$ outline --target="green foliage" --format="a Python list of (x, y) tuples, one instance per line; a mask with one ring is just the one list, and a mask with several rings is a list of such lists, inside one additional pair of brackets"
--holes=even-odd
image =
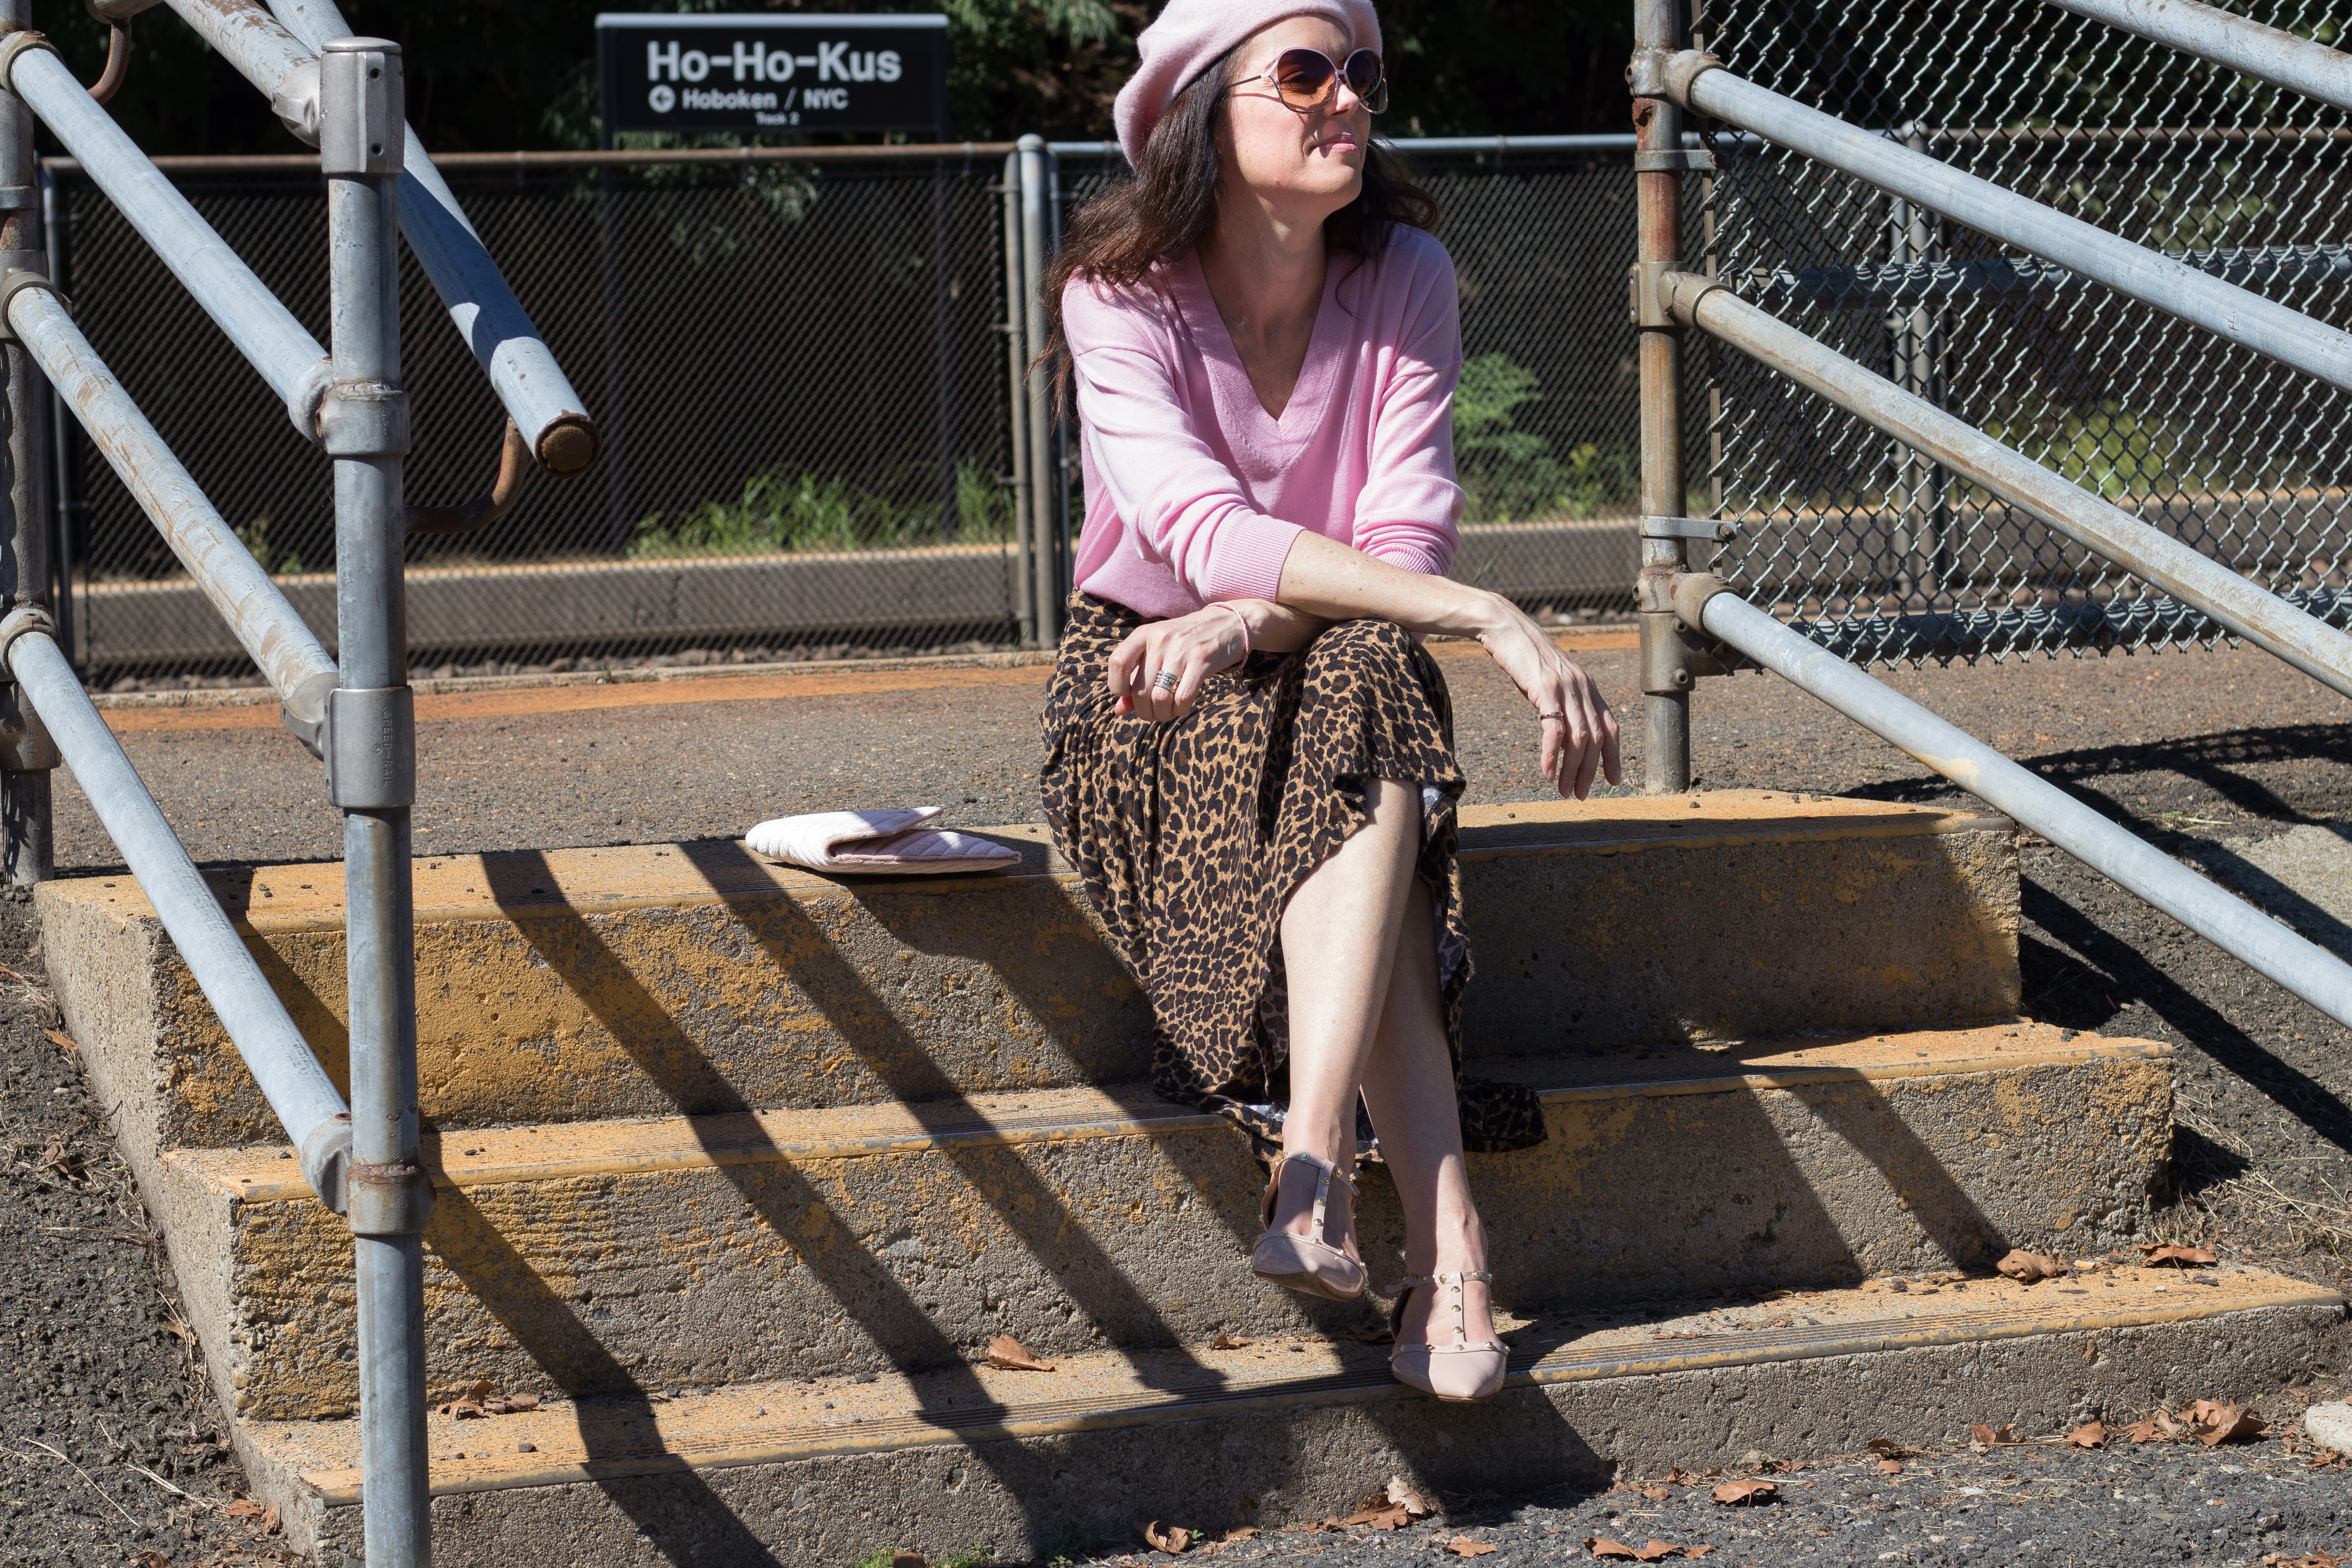
[(2104, 497), (2135, 496), (2204, 488), (2216, 461), (2197, 441), (2185, 421), (2155, 417), (2109, 400), (2086, 409), (2049, 409), (1987, 423), (1984, 432), (2082, 487)]
[(1454, 403), (1453, 422), (1458, 480), (1465, 493), (1465, 522), (1504, 522), (1590, 518), (1632, 500), (1637, 493), (1638, 458), (1631, 450), (1612, 450), (1591, 442), (1577, 445), (1562, 459), (1553, 453), (1549, 437), (1517, 428), (1517, 409), (1542, 399), (1538, 375), (1503, 353), (1488, 353), (1466, 361)]
[(627, 552), (632, 559), (645, 560), (924, 547), (947, 543), (1000, 543), (1013, 537), (1012, 497), (990, 471), (969, 460), (957, 466), (954, 499), (956, 531), (952, 542), (942, 538), (937, 500), (908, 500), (905, 497), (923, 495), (936, 470), (908, 468), (886, 493), (837, 479), (782, 468), (750, 476), (735, 501), (711, 502), (681, 512), (651, 514), (640, 521)]
[(963, 1549), (951, 1552), (943, 1559), (940, 1568), (984, 1568), (993, 1560), (992, 1545), (982, 1540)]
[(235, 531), (236, 537), (265, 572), (274, 576), (300, 574), (304, 569), (301, 557), (290, 549), (281, 550), (272, 546), (267, 539), (271, 519), (266, 512)]

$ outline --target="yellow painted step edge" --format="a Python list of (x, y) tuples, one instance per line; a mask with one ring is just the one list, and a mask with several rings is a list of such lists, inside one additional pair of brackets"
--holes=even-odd
[[(434, 1422), (432, 1446), (535, 1444), (535, 1454), (470, 1455), (431, 1464), (431, 1492), (438, 1496), (989, 1441), (1064, 1436), (1205, 1418), (1422, 1398), (1391, 1378), (1378, 1348), (1315, 1342), (1276, 1360), (1282, 1375), (1254, 1375), (1242, 1351), (1179, 1352), (1207, 1380), (1204, 1387), (1148, 1387), (1133, 1373), (1134, 1360), (1108, 1354), (1064, 1361), (1059, 1374), (987, 1373), (990, 1392), (1013, 1379), (1044, 1397), (925, 1409), (917, 1384), (904, 1379), (856, 1404), (866, 1409), (914, 1404), (911, 1413), (807, 1418), (818, 1397), (798, 1383), (731, 1390), (704, 1400), (593, 1409), (594, 1434), (583, 1436), (576, 1407), (467, 1423)], [(2008, 1298), (1989, 1309), (1971, 1304), (1803, 1328), (1714, 1335), (1706, 1348), (1637, 1351), (1622, 1332), (1514, 1354), (1507, 1386), (1541, 1386), (2068, 1333), (2096, 1333), (2289, 1308), (2343, 1309), (2337, 1293), (2279, 1276), (2240, 1274), (2202, 1288), (2172, 1277), (2159, 1288), (2140, 1272), (2132, 1288), (2098, 1308), (2061, 1303), (2045, 1284), (2034, 1295), (1981, 1281), (1987, 1291)], [(350, 1465), (302, 1471), (299, 1454), (344, 1423), (257, 1424), (250, 1431), (265, 1452), (284, 1458), (330, 1508), (357, 1505), (361, 1475)], [(1087, 1381), (1081, 1361), (1112, 1363), (1112, 1390), (1093, 1397), (1056, 1395), (1054, 1380)], [(767, 1401), (793, 1414), (767, 1416)], [(746, 1418), (754, 1399), (761, 1415)]]
[[(425, 1141), (422, 1158), (437, 1186), (458, 1189), (592, 1176), (640, 1175), (731, 1165), (830, 1160), (947, 1149), (1177, 1134), (1220, 1127), (1223, 1119), (1162, 1101), (1138, 1086), (1013, 1092), (930, 1102), (574, 1123), (434, 1135)], [(2068, 1041), (2055, 1026), (2013, 1020), (1961, 1029), (1777, 1040), (1743, 1061), (1747, 1071), (1690, 1071), (1622, 1081), (1557, 1087), (1562, 1069), (1550, 1060), (1483, 1062), (1481, 1069), (1534, 1080), (1547, 1103), (1784, 1089), (1825, 1083), (1937, 1078), (2097, 1061), (2168, 1060), (2172, 1049), (2162, 1042), (2079, 1035)], [(304, 1201), (312, 1198), (288, 1148), (271, 1147), (172, 1151), (167, 1163), (225, 1196), (249, 1202)], [(1739, 1059), (1732, 1048), (1672, 1053), (1685, 1069), (1709, 1058)]]

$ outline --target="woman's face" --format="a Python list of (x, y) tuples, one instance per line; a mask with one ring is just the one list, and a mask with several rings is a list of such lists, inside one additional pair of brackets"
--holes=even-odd
[(1329, 19), (1311, 16), (1286, 18), (1252, 36), (1234, 54), (1226, 114), (1218, 132), (1221, 187), (1245, 192), (1268, 210), (1312, 225), (1352, 202), (1359, 193), (1370, 134), (1370, 114), (1341, 78), (1328, 110), (1302, 113), (1286, 105), (1267, 78), (1283, 50), (1298, 47), (1318, 50), (1341, 63), (1357, 46), (1347, 31)]

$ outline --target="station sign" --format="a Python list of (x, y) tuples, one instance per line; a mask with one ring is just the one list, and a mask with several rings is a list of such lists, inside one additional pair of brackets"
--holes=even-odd
[(908, 132), (947, 135), (947, 18), (940, 15), (599, 14), (595, 19), (605, 141), (615, 132)]

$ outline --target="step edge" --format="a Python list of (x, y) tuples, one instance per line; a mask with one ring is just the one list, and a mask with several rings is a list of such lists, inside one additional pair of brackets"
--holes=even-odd
[[(749, 906), (782, 900), (826, 902), (881, 892), (949, 894), (1032, 884), (1066, 888), (1079, 880), (1075, 869), (1047, 868), (1003, 873), (838, 879), (778, 864), (776, 883), (765, 887), (500, 902), (419, 904), (413, 916), (415, 926), (570, 920), (651, 910), (687, 910)], [(1465, 865), (1561, 857), (1607, 858), (1660, 849), (1706, 851), (1747, 847), (2014, 831), (2014, 822), (2000, 815), (1924, 808), (1900, 815), (1789, 819), (1790, 826), (1616, 834), (1602, 837), (1558, 838), (1499, 845), (1465, 844), (1456, 856)], [(345, 924), (341, 901), (331, 900), (312, 912), (258, 915), (250, 904), (225, 909), (241, 936), (263, 937), (342, 931)], [(130, 882), (132, 906), (113, 911), (118, 919), (153, 921), (154, 910), (128, 872), (110, 871), (43, 884), (61, 889), (46, 897), (79, 900), (74, 884), (105, 879)], [(1016, 842), (1036, 842), (1037, 824), (973, 826), (976, 836), (1024, 834)], [(312, 868), (314, 863), (256, 864), (235, 868), (257, 874)], [(1537, 822), (1523, 827), (1488, 825), (1473, 832), (1538, 831), (1560, 825)], [(314, 868), (340, 879), (338, 863), (327, 862)]]
[[(480, 1131), (427, 1136), (425, 1164), (436, 1190), (457, 1190), (603, 1176), (635, 1177), (751, 1164), (844, 1160), (979, 1147), (1008, 1147), (1134, 1137), (1181, 1136), (1234, 1125), (1223, 1116), (1167, 1103), (1165, 1112), (1103, 1116), (1017, 1127), (982, 1126), (943, 1131), (913, 1131), (859, 1138), (783, 1138), (735, 1149), (677, 1148), (648, 1154), (480, 1164), (453, 1173), (436, 1155), (440, 1139), (484, 1136)], [(2096, 1063), (2169, 1060), (2173, 1048), (2160, 1040), (2097, 1040), (2090, 1047), (2032, 1047), (2011, 1054), (1870, 1066), (1842, 1065), (1538, 1089), (1543, 1103), (1554, 1104), (1795, 1089), (1834, 1083), (1919, 1081)], [(297, 1175), (277, 1183), (234, 1182), (223, 1168), (257, 1162), (257, 1147), (278, 1151), (278, 1145), (231, 1149), (174, 1149), (164, 1153), (165, 1163), (221, 1198), (253, 1204), (316, 1201), (310, 1185)], [(873, 1106), (822, 1111), (725, 1112), (705, 1117), (620, 1119), (604, 1123), (670, 1130), (733, 1116), (832, 1116), (873, 1111)], [(541, 1125), (576, 1127), (598, 1125), (592, 1121)]]
[[(1270, 1380), (1253, 1388), (1178, 1393), (1155, 1401), (1129, 1400), (1094, 1413), (969, 1422), (919, 1422), (904, 1416), (852, 1438), (847, 1433), (812, 1442), (745, 1444), (697, 1455), (677, 1451), (520, 1469), (499, 1476), (455, 1477), (430, 1484), (431, 1496), (452, 1496), (937, 1447), (1107, 1431), (1221, 1416), (1423, 1398), (1381, 1371), (1348, 1371), (1304, 1380)], [(1591, 1361), (1580, 1365), (1553, 1351), (1524, 1363), (1515, 1354), (1506, 1389), (1697, 1372), (2033, 1337), (2154, 1327), (2296, 1309), (2346, 1309), (2342, 1294), (2299, 1281), (2282, 1280), (2283, 1287), (2256, 1300), (2236, 1297), (2199, 1303), (2051, 1314), (2009, 1309), (1969, 1327), (1954, 1322), (1911, 1331), (1893, 1327), (1906, 1319), (1864, 1322), (1812, 1342)], [(357, 1471), (298, 1473), (295, 1479), (330, 1510), (358, 1506), (362, 1499)]]

